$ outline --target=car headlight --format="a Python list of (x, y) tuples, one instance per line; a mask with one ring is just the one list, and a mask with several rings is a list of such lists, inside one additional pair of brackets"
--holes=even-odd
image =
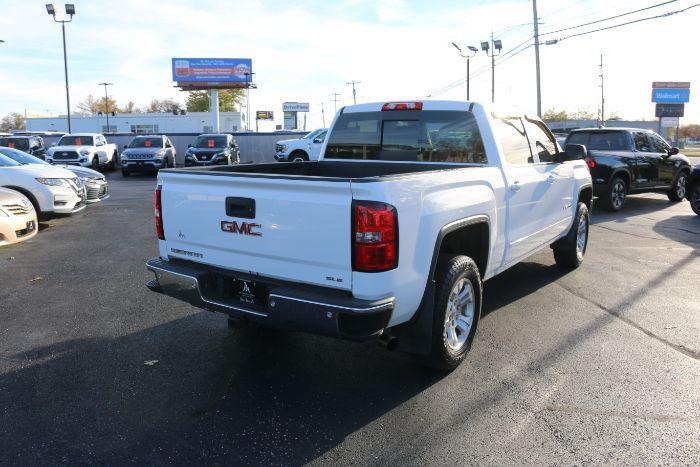
[(90, 150), (86, 149), (84, 149), (80, 151), (80, 154), (84, 156), (88, 156), (90, 154)]
[(287, 151), (288, 147), (287, 145), (279, 145), (280, 152), (285, 152)]
[(36, 178), (36, 181), (42, 184), (49, 186), (57, 186), (68, 187), (70, 186), (67, 180), (68, 179), (54, 178)]
[(9, 214), (7, 212), (0, 208), (0, 217), (9, 217)]
[(129, 155), (127, 154), (121, 154), (120, 159), (123, 160), (127, 160), (129, 159)]

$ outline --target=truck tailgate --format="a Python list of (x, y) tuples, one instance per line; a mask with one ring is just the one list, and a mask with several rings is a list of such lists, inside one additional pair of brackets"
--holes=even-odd
[[(181, 258), (226, 269), (278, 279), (350, 290), (352, 273), (351, 258), (351, 211), (352, 193), (349, 181), (205, 175), (169, 172), (160, 174), (163, 225), (165, 234), (165, 249), (169, 257)], [(254, 204), (253, 212), (245, 213)]]

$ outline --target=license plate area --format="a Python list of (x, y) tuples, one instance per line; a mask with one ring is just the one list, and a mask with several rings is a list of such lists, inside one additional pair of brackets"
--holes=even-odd
[(228, 282), (228, 295), (233, 299), (249, 305), (265, 306), (267, 299), (267, 286), (258, 282), (234, 277), (231, 277)]
[(215, 273), (210, 273), (199, 277), (199, 282), (200, 290), (204, 298), (229, 305), (244, 308), (249, 308), (258, 311), (262, 311), (266, 308), (269, 293), (267, 284), (262, 283), (258, 281), (225, 274)]
[(27, 233), (29, 233), (33, 232), (36, 228), (35, 222), (32, 220), (33, 221), (28, 221), (26, 225), (26, 229)]

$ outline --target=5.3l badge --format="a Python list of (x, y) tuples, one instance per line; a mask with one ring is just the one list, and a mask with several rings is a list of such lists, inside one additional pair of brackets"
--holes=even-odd
[(262, 236), (262, 233), (258, 230), (261, 229), (261, 225), (256, 223), (241, 222), (233, 221), (221, 221), (221, 230), (225, 232), (244, 235), (251, 236)]

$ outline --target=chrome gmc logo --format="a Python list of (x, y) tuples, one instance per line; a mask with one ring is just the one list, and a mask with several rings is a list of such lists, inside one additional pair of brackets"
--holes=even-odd
[(255, 223), (251, 223), (243, 222), (239, 223), (236, 221), (221, 221), (221, 230), (225, 232), (233, 233), (251, 236), (262, 236), (262, 232), (260, 232), (253, 229), (260, 229), (262, 225)]

